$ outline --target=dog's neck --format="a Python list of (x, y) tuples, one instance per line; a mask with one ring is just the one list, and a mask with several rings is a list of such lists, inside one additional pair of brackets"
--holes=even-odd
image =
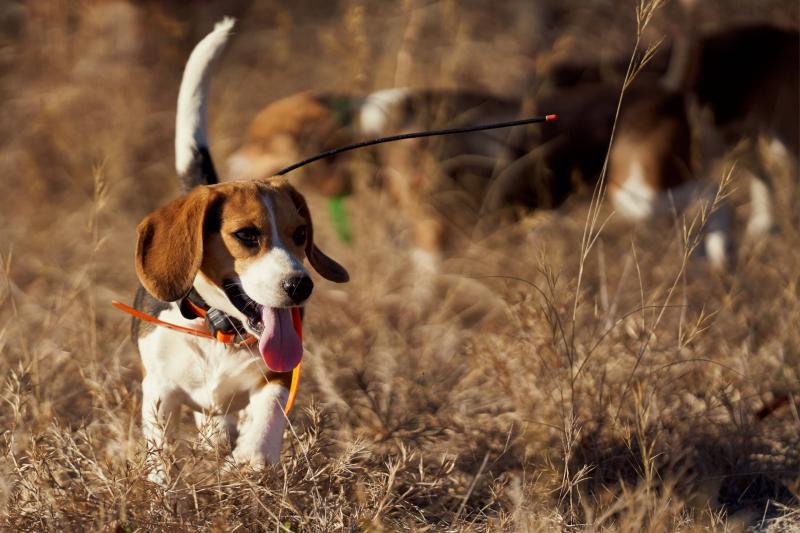
[(209, 307), (217, 309), (243, 323), (247, 320), (246, 316), (234, 306), (222, 288), (211, 282), (200, 271), (195, 278), (193, 286), (193, 290)]

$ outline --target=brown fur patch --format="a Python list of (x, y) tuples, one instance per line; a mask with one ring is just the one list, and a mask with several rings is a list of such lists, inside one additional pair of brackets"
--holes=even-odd
[[(333, 110), (321, 99), (312, 93), (304, 92), (272, 102), (258, 113), (249, 127), (244, 145), (231, 158), (232, 162), (239, 160), (239, 166), (232, 163), (232, 171), (240, 178), (260, 178), (272, 176), (281, 169), (304, 157), (356, 141), (356, 133), (353, 128), (345, 127), (336, 120)], [(324, 160), (315, 163), (297, 173), (300, 182), (327, 195), (347, 194), (351, 185), (345, 165), (334, 164), (333, 160)], [(351, 156), (338, 157), (340, 162)]]
[(620, 120), (618, 138), (612, 147), (609, 163), (609, 189), (614, 191), (622, 187), (628, 177), (628, 172), (633, 158), (642, 163), (645, 182), (657, 191), (667, 191), (691, 179), (692, 174), (691, 155), (691, 132), (682, 94), (663, 91), (653, 86), (651, 94), (641, 94), (625, 111)]

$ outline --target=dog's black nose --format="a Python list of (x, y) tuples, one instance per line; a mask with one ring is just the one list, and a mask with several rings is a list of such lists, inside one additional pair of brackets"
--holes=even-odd
[(311, 294), (314, 286), (310, 276), (305, 275), (288, 278), (289, 279), (284, 280), (283, 285), (284, 290), (295, 303), (299, 303), (305, 301)]

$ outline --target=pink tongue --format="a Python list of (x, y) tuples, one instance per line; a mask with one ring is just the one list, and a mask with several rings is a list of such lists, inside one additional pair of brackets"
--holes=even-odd
[(264, 307), (262, 311), (262, 320), (264, 329), (259, 340), (259, 349), (266, 364), (269, 369), (276, 372), (287, 372), (293, 370), (301, 361), (303, 354), (303, 348), (299, 337), (293, 326), (291, 310), (282, 308), (281, 309)]

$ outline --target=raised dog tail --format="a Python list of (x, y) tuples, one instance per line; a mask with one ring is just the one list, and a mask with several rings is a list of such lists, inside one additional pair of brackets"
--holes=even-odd
[(183, 75), (178, 97), (176, 119), (175, 148), (175, 159), (176, 169), (186, 191), (196, 186), (218, 183), (218, 179), (209, 150), (207, 135), (207, 107), (211, 72), (213, 65), (226, 45), (235, 21), (233, 18), (225, 18), (216, 24), (215, 29), (196, 45), (187, 62)]

